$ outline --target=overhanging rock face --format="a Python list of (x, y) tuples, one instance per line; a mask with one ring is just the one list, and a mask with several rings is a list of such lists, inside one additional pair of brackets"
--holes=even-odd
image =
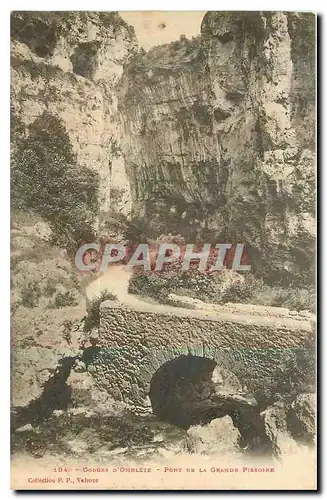
[(294, 314), (284, 309), (250, 306), (216, 307), (214, 311), (190, 310), (144, 303), (137, 303), (131, 307), (110, 301), (106, 301), (101, 304), (100, 315), (100, 337), (98, 346), (85, 351), (85, 357), (89, 370), (101, 386), (105, 387), (112, 396), (125, 402), (135, 411), (151, 411), (151, 404), (149, 398), (150, 383), (154, 375), (162, 365), (182, 355), (202, 357), (214, 360), (217, 366), (235, 375), (247, 391), (285, 392), (295, 394), (303, 392), (310, 392), (314, 384), (315, 375), (314, 360), (315, 353), (314, 343), (315, 336), (312, 318)]

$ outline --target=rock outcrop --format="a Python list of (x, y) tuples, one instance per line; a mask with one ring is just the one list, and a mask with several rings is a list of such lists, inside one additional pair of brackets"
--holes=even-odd
[(63, 121), (79, 162), (98, 170), (100, 177), (101, 211), (115, 210), (145, 218), (153, 229), (153, 237), (173, 231), (190, 238), (207, 239), (246, 243), (252, 256), (252, 267), (274, 280), (305, 282), (312, 280), (315, 224), (315, 16), (306, 13), (260, 12), (208, 12), (202, 22), (201, 36), (189, 40), (184, 37), (168, 45), (154, 47), (147, 54), (142, 48), (138, 51), (134, 31), (115, 13), (17, 13), (12, 14), (12, 114), (28, 126), (45, 111)]
[(165, 46), (154, 47), (147, 53), (139, 53), (126, 68), (121, 81), (119, 107), (124, 125), (122, 143), (128, 175), (131, 181), (134, 212), (153, 218), (159, 234), (172, 229), (190, 238), (241, 241), (247, 244), (253, 257), (252, 266), (274, 279), (285, 280), (302, 275), (302, 281), (312, 280), (312, 268), (314, 236), (315, 136), (315, 20), (314, 15), (276, 12), (208, 12), (203, 20), (201, 37), (190, 40), (184, 38)]
[[(57, 118), (63, 125), (79, 163), (100, 173), (100, 212), (116, 211), (145, 220), (154, 241), (160, 235), (180, 233), (187, 240), (246, 243), (254, 271), (280, 284), (306, 284), (312, 281), (315, 237), (315, 19), (312, 14), (273, 12), (208, 12), (202, 22), (201, 36), (153, 48), (148, 53), (138, 49), (134, 31), (115, 13), (67, 12), (13, 12), (12, 17), (12, 129), (23, 127), (26, 132), (43, 115)], [(14, 424), (22, 430), (17, 433), (18, 444), (35, 431), (57, 451), (53, 436), (58, 434), (60, 451), (77, 456), (99, 449), (105, 458), (115, 453), (139, 456), (169, 451), (170, 442), (176, 451), (191, 445), (196, 453), (211, 452), (213, 435), (228, 452), (249, 446), (255, 448), (257, 435), (261, 436), (261, 446), (279, 456), (296, 441), (306, 446), (314, 443), (315, 431), (313, 337), (309, 323), (313, 320), (309, 313), (295, 316), (292, 311), (234, 305), (220, 307), (220, 315), (229, 315), (228, 324), (223, 327), (221, 344), (216, 343), (216, 307), (174, 295), (170, 301), (196, 309), (194, 322), (187, 311), (153, 316), (157, 306), (148, 303), (149, 310), (137, 312), (117, 306), (101, 330), (117, 343), (103, 353), (97, 345), (80, 351), (74, 322), (79, 323), (86, 312), (80, 277), (76, 278), (64, 249), (51, 247), (49, 229), (42, 219), (13, 227), (12, 273), (14, 348), (12, 369)], [(142, 411), (151, 412), (149, 397), (144, 402), (152, 377), (162, 364), (174, 360), (176, 343), (181, 355), (210, 356), (210, 360), (242, 373), (258, 401), (258, 407), (240, 404), (235, 411), (235, 390), (232, 402), (216, 395), (214, 416), (192, 419), (195, 423), (223, 417), (204, 429), (193, 428), (189, 434), (168, 424), (158, 424), (152, 416), (143, 423)], [(144, 334), (148, 328), (160, 332), (160, 320), (168, 342)], [(141, 417), (125, 415), (131, 396)], [(277, 404), (272, 398), (278, 388), (285, 400)], [(284, 338), (290, 339), (289, 350), (274, 347), (283, 345)], [(246, 352), (249, 330), (254, 342)], [(78, 360), (88, 373), (80, 372), (75, 365)], [(195, 386), (202, 406), (202, 386)], [(245, 313), (252, 317), (244, 323), (239, 318)], [(183, 337), (189, 328), (190, 347)], [(232, 437), (230, 442), (222, 437), (224, 432)], [(132, 345), (132, 354), (121, 346)], [(248, 327), (255, 315), (256, 326)], [(200, 326), (206, 320), (206, 331)]]
[(110, 192), (119, 190), (120, 199), (115, 200), (116, 208), (120, 208), (127, 213), (130, 209), (129, 185), (125, 175), (124, 162), (118, 145), (119, 127), (117, 116), (117, 100), (114, 89), (122, 74), (124, 65), (136, 50), (137, 45), (133, 28), (128, 25), (114, 12), (103, 13), (81, 12), (14, 12), (12, 16), (12, 50), (11, 54), (12, 78), (12, 110), (14, 119), (18, 119), (26, 126), (31, 125), (44, 111), (62, 120), (79, 163), (96, 170), (100, 174), (101, 210), (105, 212), (110, 208)]

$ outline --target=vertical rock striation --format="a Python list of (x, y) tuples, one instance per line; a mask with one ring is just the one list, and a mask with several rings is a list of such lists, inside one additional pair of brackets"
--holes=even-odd
[(103, 13), (83, 12), (14, 12), (11, 19), (12, 51), (12, 115), (26, 126), (30, 125), (45, 111), (59, 118), (64, 125), (79, 162), (94, 169), (100, 174), (101, 202), (101, 209), (106, 212), (109, 208), (111, 187), (121, 188), (121, 207), (128, 211), (130, 199), (128, 181), (125, 174), (124, 163), (118, 146), (119, 136), (119, 124), (117, 120), (117, 100), (115, 94), (115, 88), (123, 71), (123, 67), (136, 49), (137, 45), (133, 28), (129, 26), (114, 12)]
[(273, 279), (289, 282), (301, 274), (303, 281), (311, 281), (314, 237), (315, 139), (315, 17), (311, 14), (272, 12), (208, 12), (203, 20), (201, 37), (190, 40), (184, 38), (165, 46), (154, 47), (147, 53), (139, 53), (130, 63), (122, 76), (119, 107), (124, 125), (122, 141), (128, 175), (131, 180), (134, 211), (155, 218), (159, 232), (172, 228), (186, 236), (244, 241), (252, 251), (254, 267)]
[(148, 52), (137, 48), (134, 31), (115, 13), (70, 12), (12, 13), (12, 115), (27, 127), (44, 112), (53, 114), (63, 122), (79, 161), (100, 173), (102, 211), (113, 209), (143, 217), (153, 228), (153, 237), (173, 232), (180, 233), (189, 240), (243, 242), (247, 244), (255, 270), (282, 284), (310, 282), (313, 276), (315, 195), (315, 16), (307, 13), (261, 12), (208, 12), (203, 19), (200, 36), (189, 41), (184, 36), (168, 45), (154, 47)]

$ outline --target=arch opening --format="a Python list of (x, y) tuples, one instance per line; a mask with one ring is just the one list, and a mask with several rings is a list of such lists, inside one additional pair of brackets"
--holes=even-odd
[(229, 415), (232, 419), (234, 425), (240, 432), (239, 446), (249, 453), (272, 453), (272, 443), (266, 432), (264, 423), (260, 416), (261, 409), (256, 400), (241, 383), (233, 372), (217, 365), (214, 360), (198, 356), (186, 355), (181, 355), (176, 358), (163, 364), (154, 374), (151, 381), (149, 394), (154, 414), (160, 419), (185, 429), (195, 425), (204, 425), (215, 419)]
[(163, 364), (152, 377), (149, 394), (154, 414), (160, 419), (186, 429), (192, 425), (208, 423), (214, 418), (225, 415), (226, 411), (220, 411), (219, 406), (212, 401), (215, 391), (215, 385), (212, 379), (214, 370), (217, 364), (214, 360), (198, 356), (186, 355), (180, 355), (180, 356)]

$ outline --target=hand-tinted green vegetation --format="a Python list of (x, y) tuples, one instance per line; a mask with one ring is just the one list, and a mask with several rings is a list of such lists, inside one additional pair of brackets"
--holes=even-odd
[[(245, 303), (269, 306), (283, 307), (293, 310), (308, 310), (315, 313), (315, 296), (313, 287), (308, 289), (273, 287), (267, 285), (259, 278), (250, 273), (243, 273), (244, 280), (239, 279), (228, 280), (225, 273), (218, 273), (214, 275), (207, 275), (194, 269), (183, 271), (174, 268), (159, 274), (151, 273), (132, 276), (129, 286), (129, 292), (143, 296), (151, 297), (162, 303), (171, 303), (167, 296), (172, 293), (177, 295), (189, 297), (213, 304), (236, 303)], [(179, 305), (175, 303), (171, 305)]]
[(13, 209), (29, 210), (49, 222), (54, 236), (54, 243), (62, 245), (73, 249), (78, 241), (93, 238), (93, 227), (98, 208), (98, 197), (99, 181), (97, 173), (90, 169), (78, 164), (76, 158), (64, 127), (59, 119), (47, 113), (43, 113), (29, 128), (28, 134), (17, 137), (14, 143), (11, 166), (11, 197)]
[(84, 331), (90, 331), (94, 328), (98, 328), (100, 324), (100, 309), (101, 303), (107, 300), (116, 300), (117, 296), (106, 290), (100, 294), (100, 296), (93, 299), (88, 309), (88, 313), (84, 320)]

